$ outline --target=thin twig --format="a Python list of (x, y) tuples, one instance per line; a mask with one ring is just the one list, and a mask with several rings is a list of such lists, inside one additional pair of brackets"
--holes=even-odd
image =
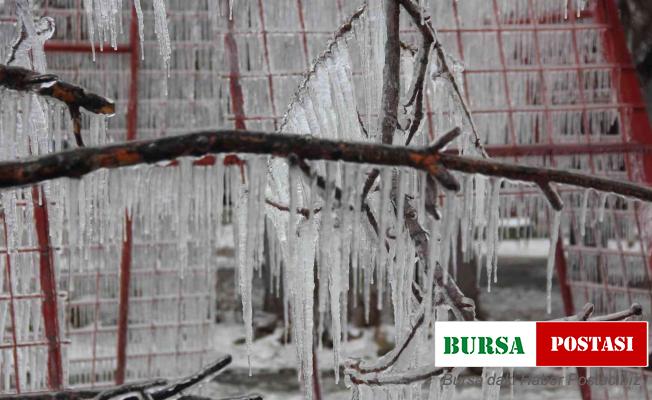
[[(325, 198), (326, 184), (326, 179), (313, 171), (310, 165), (303, 159), (294, 158), (297, 164), (304, 175), (310, 179), (316, 179), (317, 188), (320, 189), (322, 197)], [(366, 201), (362, 201), (361, 205), (361, 209), (365, 214), (370, 225), (376, 234), (379, 235), (379, 228), (378, 223), (374, 215)], [(334, 187), (334, 199), (341, 203), (342, 195), (342, 190), (336, 184)]]
[(411, 0), (397, 0), (406, 10), (421, 33), (425, 44), (429, 42), (434, 44), (434, 48), (442, 70), (442, 75), (447, 77), (459, 101), (474, 136), (474, 145), (481, 155), (486, 159), (488, 156), (484, 148), (470, 111), (463, 94), (460, 85), (457, 81), (450, 67), (441, 43), (438, 38), (429, 16), (423, 16), (421, 8)]
[[(333, 37), (327, 45), (325, 50), (314, 60), (311, 67), (304, 75), (303, 79), (294, 94), (294, 97), (288, 106), (288, 110), (290, 110), (294, 107), (296, 103), (301, 101), (301, 97), (305, 91), (311, 78), (315, 73), (317, 69), (332, 53), (334, 47), (338, 44), (340, 40), (346, 40), (347, 36), (353, 31), (355, 22), (360, 19), (366, 10), (366, 4), (364, 4), (354, 12), (335, 32)], [(287, 124), (287, 119), (290, 112), (286, 112), (281, 122), (279, 131), (282, 131)], [(358, 112), (358, 118), (361, 122), (360, 116)]]
[(95, 114), (111, 115), (115, 114), (115, 104), (113, 100), (98, 95), (87, 91), (83, 88), (60, 80), (56, 75), (46, 74), (40, 74), (34, 71), (20, 67), (0, 65), (0, 86), (12, 90), (35, 93), (41, 96), (52, 98), (61, 101), (67, 105), (73, 124), (73, 131), (78, 146), (84, 146), (81, 134), (81, 116), (80, 109), (83, 108)]
[(577, 315), (556, 319), (550, 321), (621, 321), (634, 316), (638, 316), (642, 315), (642, 306), (638, 303), (633, 303), (629, 309), (616, 312), (595, 317), (591, 317), (595, 306), (591, 303), (586, 303), (581, 311)]
[(408, 334), (399, 345), (397, 345), (394, 349), (384, 356), (377, 362), (371, 365), (363, 365), (358, 362), (350, 363), (347, 367), (356, 371), (360, 374), (364, 374), (381, 372), (387, 370), (396, 363), (407, 348), (416, 335), (426, 318), (422, 307), (415, 323), (411, 328)]
[(412, 116), (410, 125), (408, 129), (408, 136), (404, 145), (409, 145), (416, 132), (417, 132), (425, 115), (423, 102), (425, 89), (425, 81), (428, 70), (430, 57), (433, 41), (433, 37), (429, 35), (422, 35), (418, 52), (417, 52), (415, 68), (413, 73), (412, 86), (409, 92), (408, 102), (405, 107), (413, 106)]
[(349, 372), (351, 382), (357, 385), (377, 386), (398, 385), (408, 385), (412, 383), (424, 381), (435, 376), (437, 376), (451, 369), (449, 368), (438, 367), (430, 366), (420, 367), (408, 371), (395, 373), (382, 373), (360, 374), (354, 370)]

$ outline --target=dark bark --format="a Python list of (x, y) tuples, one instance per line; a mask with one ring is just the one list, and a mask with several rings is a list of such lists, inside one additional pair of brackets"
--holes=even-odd
[(0, 65), (0, 86), (13, 90), (19, 91), (32, 92), (45, 97), (53, 98), (66, 104), (73, 122), (73, 132), (78, 145), (83, 147), (83, 140), (81, 134), (81, 116), (80, 109), (83, 108), (95, 114), (111, 115), (115, 113), (115, 103), (109, 99), (87, 91), (83, 88), (60, 80), (56, 75), (46, 74), (40, 74), (34, 71), (20, 67)]
[(559, 183), (613, 193), (646, 201), (652, 201), (652, 188), (633, 183), (592, 176), (586, 174), (549, 168), (511, 164), (487, 159), (480, 159), (433, 151), (433, 147), (408, 147), (356, 142), (341, 142), (305, 136), (259, 132), (227, 130), (218, 130), (156, 139), (115, 144), (105, 146), (81, 148), (24, 160), (0, 162), (0, 188), (20, 187), (62, 177), (79, 178), (84, 175), (102, 168), (117, 168), (149, 163), (156, 163), (181, 157), (234, 152), (240, 153), (267, 154), (279, 157), (298, 157), (298, 159), (340, 161), (356, 163), (409, 167), (425, 171), (436, 177), (442, 168), (459, 172), (497, 177), (540, 184)]
[(398, 125), (397, 119), (400, 90), (400, 50), (399, 27), (399, 14), (400, 8), (398, 3), (394, 0), (384, 0), (384, 5), (386, 28), (385, 59), (385, 64), (383, 70), (383, 84), (381, 102), (381, 119), (380, 124), (383, 144), (392, 144), (395, 131)]

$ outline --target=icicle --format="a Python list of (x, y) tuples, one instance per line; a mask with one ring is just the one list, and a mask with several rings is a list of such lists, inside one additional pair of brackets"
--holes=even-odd
[(551, 314), (552, 289), (552, 281), (555, 263), (556, 247), (559, 235), (561, 220), (561, 211), (552, 211), (553, 217), (551, 224), (549, 252), (547, 262), (547, 270), (546, 274), (547, 278), (546, 293), (546, 309), (548, 314)]
[(586, 189), (583, 194), (582, 199), (579, 224), (581, 238), (585, 236), (586, 221), (587, 213), (588, 201), (591, 190), (592, 189)]
[(144, 61), (144, 39), (145, 41), (144, 32), (144, 20), (142, 8), (140, 0), (134, 0), (134, 7), (136, 12), (136, 16), (138, 21), (138, 27), (140, 47), (141, 57)]
[(604, 192), (602, 192), (600, 196), (599, 205), (599, 212), (598, 221), (603, 224), (604, 220), (605, 210), (607, 206), (608, 193)]
[(381, 189), (380, 208), (379, 215), (380, 219), (379, 234), (379, 239), (376, 256), (377, 265), (376, 266), (378, 294), (378, 309), (382, 309), (382, 302), (385, 277), (387, 253), (386, 247), (387, 231), (390, 225), (388, 220), (390, 217), (389, 213), (391, 205), (390, 193), (392, 188), (393, 168), (383, 168), (381, 174), (381, 182), (380, 180)]
[(486, 255), (487, 285), (488, 292), (491, 292), (491, 284), (492, 278), (495, 282), (497, 280), (495, 276), (494, 268), (496, 268), (497, 260), (498, 228), (499, 230), (499, 203), (500, 195), (501, 179), (495, 179), (492, 183), (491, 194), (489, 198), (489, 223), (487, 226), (487, 233), (486, 246), (487, 250)]
[(167, 15), (164, 0), (153, 0), (153, 4), (155, 20), (155, 32), (159, 45), (159, 51), (162, 58), (163, 64), (167, 77), (169, 77), (171, 52), (172, 52), (169, 34), (167, 24)]
[(503, 369), (500, 367), (483, 368), (482, 399), (485, 400), (498, 400), (501, 385), (499, 384), (502, 380)]
[(514, 369), (512, 366), (510, 369), (509, 367), (510, 385), (510, 400), (514, 400)]
[(86, 14), (86, 18), (88, 22), (87, 27), (88, 31), (89, 41), (91, 43), (92, 55), (93, 63), (96, 59), (95, 48), (95, 31), (93, 21), (93, 0), (84, 0), (83, 4)]

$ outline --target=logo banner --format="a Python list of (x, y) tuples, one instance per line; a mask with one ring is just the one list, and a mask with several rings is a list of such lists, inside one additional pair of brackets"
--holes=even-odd
[(570, 367), (644, 367), (648, 365), (648, 323), (639, 321), (611, 322), (573, 321), (551, 322), (465, 322), (442, 321), (435, 323), (435, 366), (440, 367), (528, 367), (541, 366)]

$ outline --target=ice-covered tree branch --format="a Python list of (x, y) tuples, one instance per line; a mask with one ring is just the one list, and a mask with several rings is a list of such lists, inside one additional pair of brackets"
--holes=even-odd
[[(189, 395), (184, 395), (184, 392), (209, 379), (214, 377), (222, 371), (231, 363), (232, 359), (230, 355), (226, 355), (217, 359), (203, 368), (198, 372), (189, 376), (170, 383), (166, 380), (160, 379), (142, 382), (129, 383), (100, 390), (69, 390), (58, 392), (1, 396), (0, 400), (84, 400), (88, 399), (101, 400), (114, 400), (128, 398), (130, 394), (137, 395), (143, 399), (164, 400), (182, 395), (178, 398), (185, 398), (189, 400), (210, 400), (209, 398)], [(253, 395), (237, 397), (232, 399), (261, 399), (261, 395)]]
[(111, 115), (115, 113), (115, 104), (113, 100), (109, 99), (88, 91), (81, 87), (61, 80), (56, 75), (48, 74), (42, 74), (25, 68), (0, 64), (0, 86), (11, 90), (36, 93), (38, 95), (58, 100), (66, 104), (73, 122), (73, 132), (78, 145), (83, 147), (83, 140), (81, 136), (81, 108), (96, 114)]
[(591, 317), (594, 310), (594, 305), (591, 303), (586, 303), (580, 312), (573, 316), (570, 316), (553, 320), (551, 321), (621, 321), (634, 316), (638, 316), (642, 315), (642, 306), (638, 303), (633, 303), (629, 309), (607, 314), (601, 316)]
[(456, 171), (471, 174), (478, 174), (540, 184), (558, 183), (613, 193), (646, 201), (652, 201), (652, 188), (633, 183), (552, 168), (518, 165), (487, 159), (481, 159), (439, 152), (436, 146), (408, 147), (361, 142), (346, 142), (315, 138), (310, 136), (234, 130), (217, 130), (162, 138), (75, 149), (34, 158), (0, 163), (0, 188), (18, 187), (63, 177), (77, 178), (102, 168), (117, 168), (145, 164), (151, 164), (187, 156), (203, 156), (208, 154), (237, 153), (266, 154), (279, 157), (295, 156), (307, 160), (322, 160), (416, 168), (437, 177), (442, 170)]

